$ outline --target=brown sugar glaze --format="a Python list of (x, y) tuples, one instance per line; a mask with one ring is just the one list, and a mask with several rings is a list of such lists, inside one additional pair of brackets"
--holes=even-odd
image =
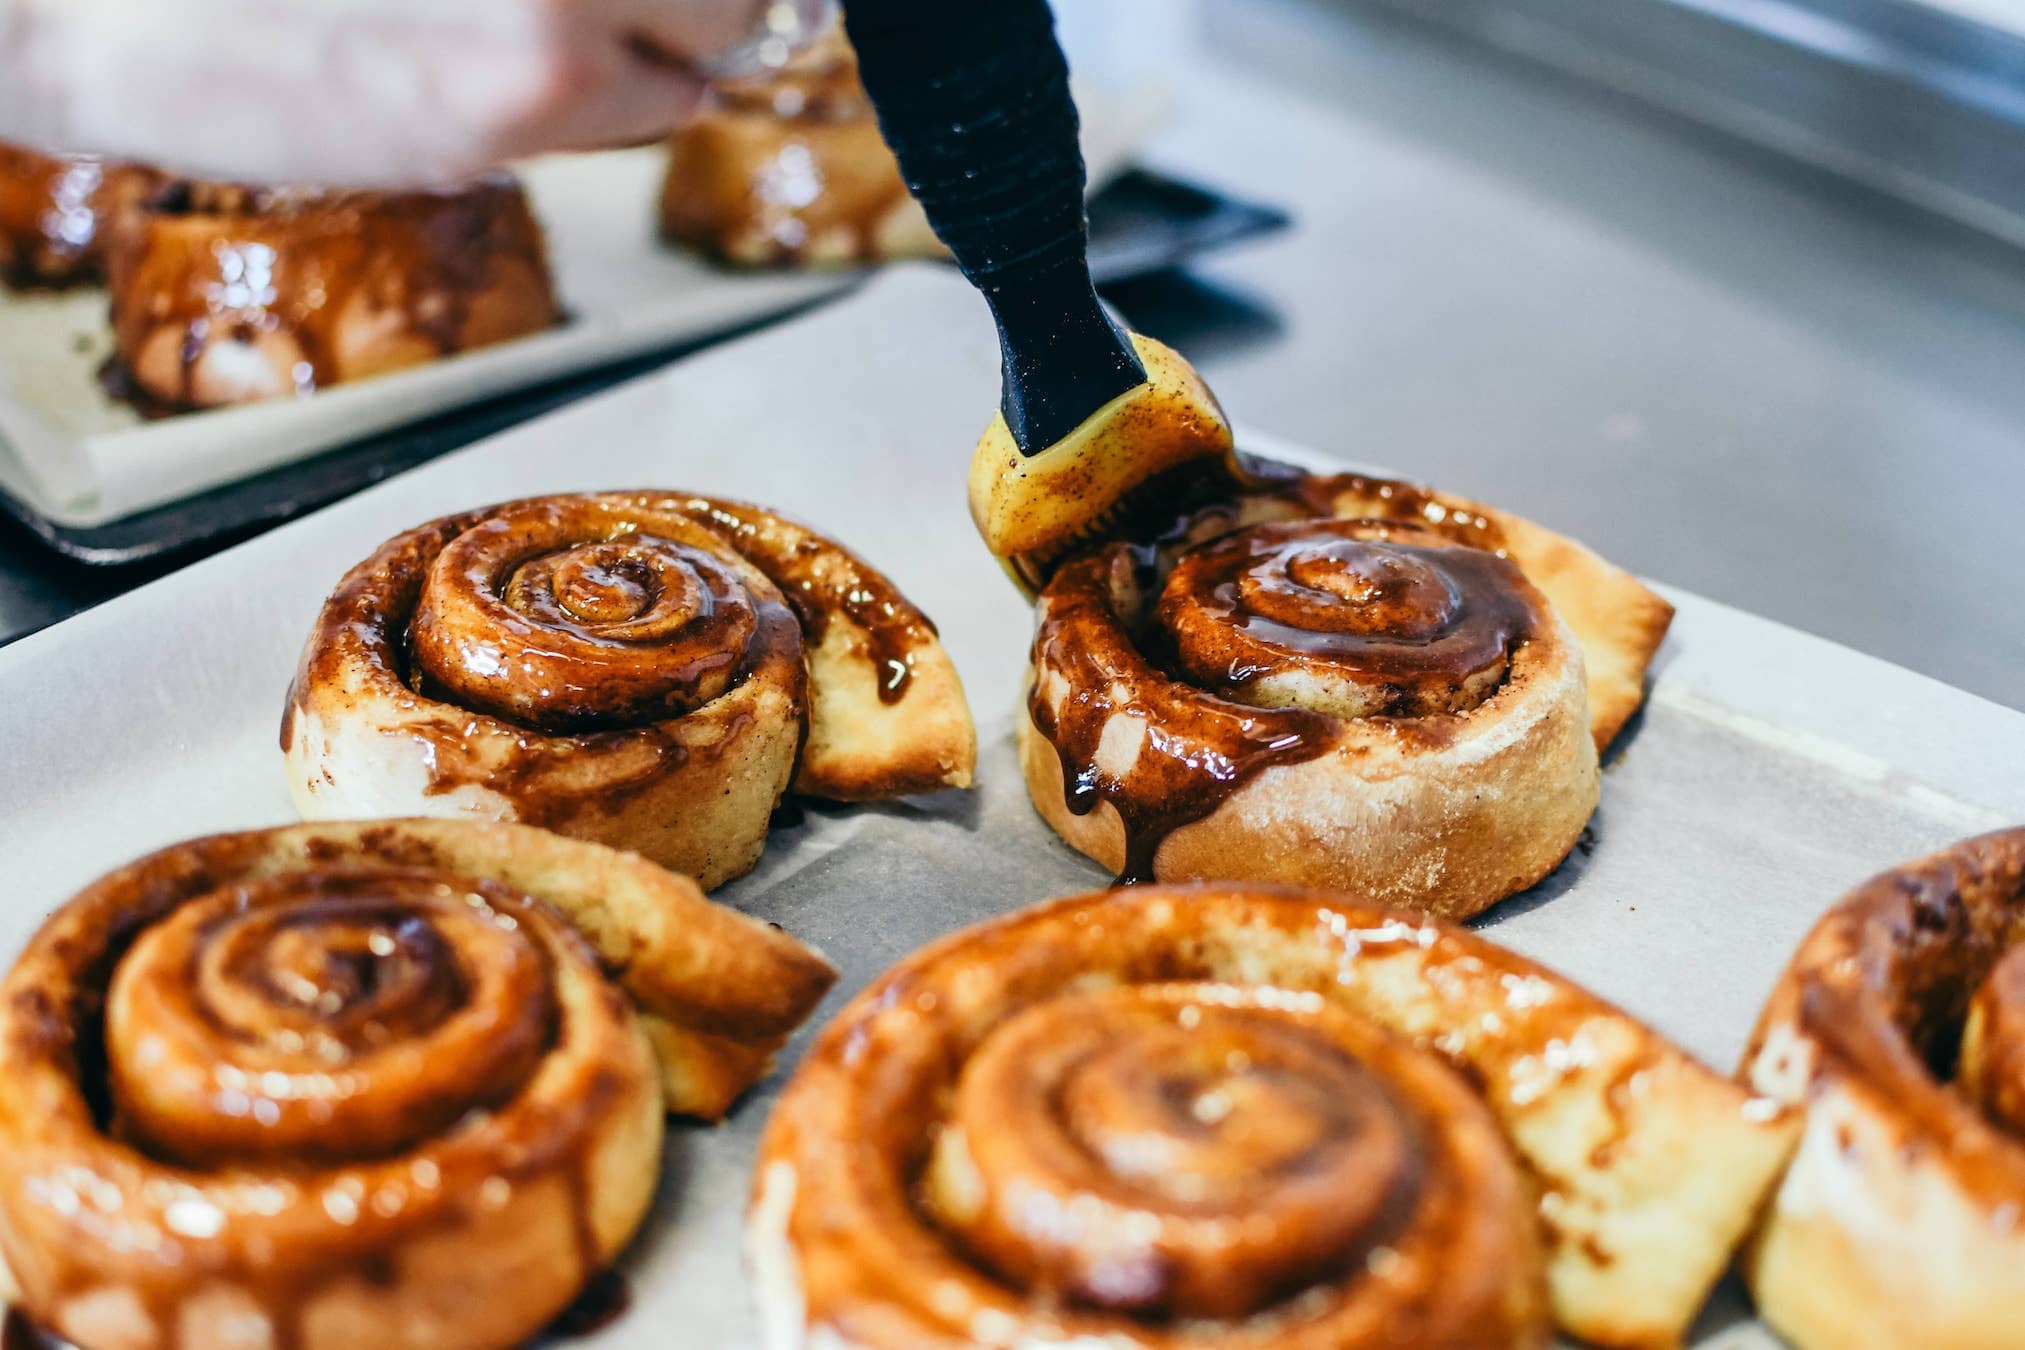
[[(110, 391), (131, 391), (137, 406), (155, 414), (222, 401), (197, 383), (200, 364), (216, 345), (228, 343), (293, 357), (287, 385), (261, 395), (306, 394), (335, 383), (540, 330), (559, 321), (542, 234), (517, 181), (498, 175), (453, 192), (331, 193), (182, 181), (156, 192), (137, 208), (108, 255), (116, 357), (102, 378)], [(166, 381), (149, 353), (163, 332), (179, 333), (174, 375)]]
[[(1044, 590), (1034, 646), (1029, 714), (1060, 759), (1065, 806), (1079, 816), (1108, 801), (1123, 823), (1126, 847), (1121, 885), (1153, 880), (1155, 855), (1170, 832), (1212, 814), (1230, 795), (1268, 768), (1315, 759), (1338, 744), (1341, 707), (1261, 706), (1251, 686), (1290, 667), (1356, 687), (1351, 712), (1410, 745), (1438, 748), (1452, 740), (1471, 710), (1495, 693), (1510, 657), (1541, 621), (1491, 521), (1450, 509), (1423, 488), (1354, 474), (1310, 476), (1254, 460), (1261, 486), (1236, 498), (1137, 522), (1141, 543), (1115, 543), (1062, 564)], [(1142, 719), (1148, 731), (1136, 759), (1122, 775), (1098, 764), (1105, 731), (1120, 712)], [(1356, 501), (1355, 519), (1333, 518), (1343, 500)], [(1066, 682), (1067, 697), (1050, 698), (1055, 680)]]
[[(302, 1345), (304, 1312), (337, 1285), (395, 1286), (399, 1251), (440, 1226), (469, 1225), (463, 1202), (488, 1187), (565, 1182), (579, 1279), (587, 1282), (606, 1259), (594, 1230), (587, 1140), (596, 1138), (621, 1101), (620, 1071), (603, 1047), (575, 1059), (539, 1100), (523, 1089), (564, 1037), (550, 993), (560, 960), (595, 970), (583, 941), (553, 910), (498, 882), (351, 859), (271, 873), (256, 836), (225, 836), (172, 849), (90, 887), (48, 923), (7, 983), (8, 1062), (51, 1068), (75, 1085), (82, 1113), (60, 1112), (29, 1124), (42, 1186), (118, 1188), (134, 1232), (197, 1237), (158, 1193), (168, 1176), (220, 1207), (219, 1229), (175, 1262), (127, 1264), (120, 1277), (155, 1327), (172, 1327), (203, 1271), (236, 1286), (268, 1318), (276, 1350)], [(307, 1154), (268, 1158), (257, 1131), (300, 1103), (297, 1085), (335, 1081), (354, 1090)], [(236, 1117), (205, 1095), (136, 1112), (121, 1073), (146, 1062), (150, 1079), (174, 1079), (185, 1066), (208, 1084), (223, 1065), (243, 1071), (248, 1113)], [(106, 1278), (88, 1253), (36, 1244), (23, 1286), (53, 1310)], [(506, 1049), (474, 1067), (453, 1046), (460, 1019), (483, 1041), (490, 1026)], [(603, 1026), (631, 1026), (626, 996), (600, 980), (594, 999)], [(339, 1194), (361, 1199), (334, 1227), (312, 1215)], [(32, 1346), (40, 1329), (18, 1309), (7, 1333)], [(440, 1041), (446, 1053), (425, 1056), (418, 1072), (401, 1048)], [(378, 1135), (348, 1129), (344, 1112), (379, 1116)], [(244, 1198), (254, 1191), (292, 1197), (280, 1206)], [(165, 1038), (174, 1049), (157, 1065), (152, 1047)]]
[[(607, 810), (720, 747), (738, 743), (737, 724), (706, 745), (684, 736), (678, 719), (698, 705), (698, 678), (707, 672), (716, 695), (735, 688), (761, 667), (792, 670), (795, 706), (807, 707), (803, 655), (840, 618), (860, 630), (882, 702), (905, 698), (917, 649), (934, 638), (934, 627), (884, 576), (802, 528), (757, 508), (706, 497), (618, 493), (517, 503), (434, 522), (393, 541), (343, 581), (327, 603), (321, 625), (349, 640), (313, 643), (298, 683), (336, 682), (342, 664), (362, 654), (432, 714), (402, 724), (434, 747), (430, 791), (443, 794), (475, 781), (516, 801), (523, 822), (555, 827), (586, 811)], [(730, 647), (692, 647), (680, 623), (633, 640), (628, 625), (660, 602), (654, 569), (694, 563), (705, 547), (742, 559), (778, 590), (725, 589), (721, 563), (709, 563), (720, 584), (710, 632), (725, 637), (719, 616), (734, 610), (749, 621), (730, 625), (745, 637)], [(575, 701), (545, 728), (532, 718), (465, 706), (456, 660), (471, 666), (510, 671), (530, 661), (538, 678), (513, 683), (566, 691)], [(530, 602), (536, 615), (515, 608), (505, 594), (529, 568), (552, 580), (560, 569), (576, 581), (575, 611), (550, 597)], [(498, 763), (480, 761), (471, 748), (479, 733), (512, 735), (515, 750)], [(416, 626), (448, 622), (455, 630), (426, 643), (437, 663), (417, 659)], [(440, 583), (472, 601), (452, 611), (429, 602), (428, 591)], [(652, 533), (658, 517), (689, 533), (677, 544)], [(296, 697), (291, 694), (280, 731), (284, 750), (291, 744)], [(605, 555), (616, 544), (638, 569)], [(682, 646), (672, 662), (665, 659), (669, 640)], [(453, 568), (438, 567), (450, 549)]]

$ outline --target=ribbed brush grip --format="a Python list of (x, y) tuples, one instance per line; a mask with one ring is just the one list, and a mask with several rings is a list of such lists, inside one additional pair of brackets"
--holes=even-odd
[(1098, 305), (1088, 274), (1084, 168), (1066, 66), (1045, 0), (847, 0), (844, 20), (885, 137), (899, 159), (904, 177), (967, 277), (987, 297), (1000, 328), (1005, 374), (1004, 411), (1020, 446), (1031, 454), (1066, 436), (1092, 411), (1145, 379), (1141, 363)]

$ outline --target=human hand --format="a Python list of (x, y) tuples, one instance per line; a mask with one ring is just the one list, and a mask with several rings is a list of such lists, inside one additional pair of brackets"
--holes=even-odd
[(176, 0), (0, 0), (0, 136), (52, 148), (138, 159), (205, 176), (247, 181), (382, 185), (454, 181), (505, 159), (536, 152), (635, 143), (667, 132), (691, 111), (708, 77), (777, 62), (824, 23), (830, 0)]

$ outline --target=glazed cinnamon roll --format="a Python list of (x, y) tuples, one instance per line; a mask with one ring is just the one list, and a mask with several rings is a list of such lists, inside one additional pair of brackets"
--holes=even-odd
[(1289, 889), (1157, 886), (1067, 899), (956, 934), (904, 961), (855, 998), (812, 1048), (771, 1115), (758, 1160), (748, 1242), (769, 1345), (847, 1348), (1057, 1345), (1322, 1347), (1546, 1345), (1554, 1328), (1602, 1345), (1672, 1345), (1695, 1315), (1791, 1146), (1792, 1121), (1622, 1013), (1549, 972), (1442, 922)]
[(907, 257), (937, 257), (945, 252), (903, 181), (897, 162), (884, 142), (858, 74), (855, 55), (839, 29), (797, 56), (783, 69), (766, 77), (719, 82), (705, 105), (672, 139), (660, 207), (661, 230), (668, 239), (731, 264), (771, 266), (837, 265)]
[(91, 285), (103, 280), (108, 242), (146, 196), (160, 187), (162, 176), (152, 169), (85, 156), (54, 157), (0, 143), (0, 284), (23, 289)]
[(109, 260), (117, 377), (141, 399), (174, 410), (294, 396), (541, 331), (559, 320), (543, 235), (517, 182), (497, 176), (454, 192), (326, 193), (182, 183), (156, 194), (119, 236)]
[(1745, 1269), (1763, 1315), (1787, 1340), (1805, 1348), (1876, 1345), (1964, 1348), (2014, 1345), (2025, 1322), (2025, 874), (2025, 828), (1975, 838), (1874, 879), (1852, 892), (1822, 918), (1799, 949), (1764, 1011), (1742, 1072), (1752, 1089), (1805, 1108), (1805, 1126), (1796, 1155), (1771, 1203)]
[[(508, 1347), (541, 1330), (629, 1240), (658, 1183), (664, 1092), (715, 1110), (730, 1075), (750, 1077), (828, 986), (829, 967), (780, 933), (704, 901), (689, 883), (633, 858), (518, 827), (427, 821), (296, 827), (199, 839), (149, 856), (90, 885), (43, 925), (0, 988), (0, 1244), (23, 1306), (46, 1328), (92, 1350), (209, 1350), (213, 1347)], [(656, 1045), (673, 1065), (665, 1089)]]
[(637, 851), (710, 887), (750, 870), (763, 850), (769, 818), (787, 789), (832, 800), (863, 801), (970, 784), (975, 740), (958, 677), (930, 622), (873, 568), (832, 540), (758, 507), (677, 493), (611, 493), (531, 499), (436, 521), (395, 538), (347, 575), (322, 609), (291, 691), (281, 736), (297, 806), (309, 819), (429, 813), (516, 820)]
[(1316, 479), (1260, 465), (1268, 487), (1194, 512), (1154, 544), (1113, 543), (1060, 566), (1042, 592), (1020, 748), (1030, 792), (1043, 817), (1070, 843), (1130, 880), (1237, 877), (1332, 887), (1450, 917), (1466, 917), (1546, 876), (1570, 851), (1598, 800), (1598, 756), (1642, 698), (1642, 673), (1672, 614), (1666, 603), (1583, 548), (1526, 522), (1404, 484), (1346, 475)]

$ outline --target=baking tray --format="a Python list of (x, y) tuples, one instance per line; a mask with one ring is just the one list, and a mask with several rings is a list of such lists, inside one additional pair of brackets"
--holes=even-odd
[[(754, 275), (753, 309), (740, 320), (707, 323), (707, 333), (601, 364), (591, 371), (544, 379), (228, 483), (100, 524), (67, 523), (0, 483), (0, 509), (38, 541), (75, 562), (91, 566), (123, 566), (187, 552), (293, 517), (442, 453), (645, 372), (709, 343), (773, 320), (858, 283), (859, 275), (817, 274), (806, 278)], [(1091, 203), (1091, 266), (1101, 286), (1180, 266), (1201, 254), (1286, 227), (1290, 217), (1276, 207), (1234, 197), (1211, 188), (1142, 168), (1118, 172)]]
[[(937, 268), (895, 268), (849, 298), (432, 463), (0, 650), (0, 847), (11, 881), (0, 915), (0, 949), (15, 949), (47, 909), (108, 867), (185, 836), (290, 819), (274, 729), (299, 644), (332, 580), (386, 537), (434, 515), (527, 493), (643, 485), (698, 488), (765, 501), (821, 524), (876, 561), (938, 621), (980, 719), (980, 787), (877, 807), (816, 809), (775, 834), (759, 869), (718, 895), (823, 947), (843, 970), (839, 987), (784, 1060), (868, 978), (933, 936), (992, 914), (1105, 882), (1103, 872), (1058, 842), (1028, 806), (1008, 735), (1032, 615), (976, 541), (963, 504), (969, 448), (996, 401), (998, 357), (982, 304), (956, 277)], [(1632, 1009), (1716, 1065), (1733, 1065), (1758, 1005), (1807, 924), (1850, 884), (1893, 863), (2025, 814), (2025, 715), (1695, 595), (1670, 590), (1680, 616), (1657, 664), (1651, 702), (1610, 757), (1591, 842), (1538, 887), (1494, 909), (1481, 923), (1493, 936)], [(776, 1076), (719, 1127), (677, 1126), (658, 1206), (625, 1260), (632, 1310), (584, 1345), (650, 1348), (680, 1326), (683, 1345), (749, 1347), (756, 1337), (737, 1249), (751, 1153), (780, 1080)], [(1702, 1318), (1698, 1346), (1772, 1345), (1731, 1284)], [(1247, 432), (1252, 449), (1322, 460)]]

